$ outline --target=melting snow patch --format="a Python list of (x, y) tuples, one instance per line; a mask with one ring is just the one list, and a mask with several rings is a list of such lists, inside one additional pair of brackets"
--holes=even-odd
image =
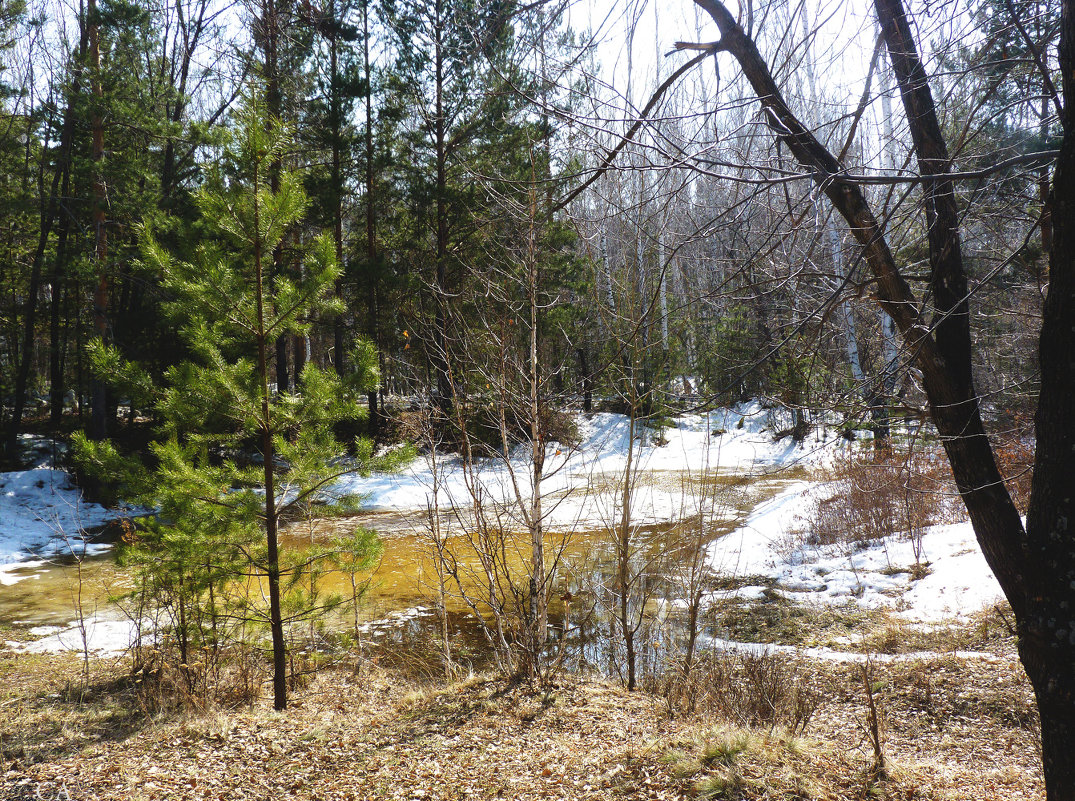
[[(888, 539), (856, 550), (805, 546), (798, 542), (799, 517), (808, 504), (805, 495), (811, 484), (799, 481), (768, 502), (759, 506), (739, 529), (714, 543), (708, 554), (710, 566), (724, 574), (761, 575), (774, 579), (776, 590), (800, 603), (840, 604), (853, 603), (861, 607), (890, 609), (906, 620), (933, 621), (964, 617), (1001, 600), (1003, 595), (979, 548), (970, 523), (936, 526), (925, 531), (917, 559), (913, 543), (907, 538)], [(925, 571), (924, 578), (912, 577)]]
[(897, 654), (869, 654), (839, 651), (828, 648), (809, 648), (771, 644), (738, 642), (719, 638), (705, 637), (698, 641), (715, 650), (759, 656), (780, 653), (811, 659), (842, 663), (864, 663), (868, 661), (892, 663), (923, 661), (948, 657), (994, 663), (1009, 663), (1017, 661), (1017, 656), (999, 655), (987, 652), (969, 651), (940, 652), (934, 651), (920, 651)]
[[(0, 473), (0, 565), (22, 562), (32, 558), (73, 552), (91, 554), (105, 546), (86, 544), (84, 537), (86, 530), (99, 527), (123, 515), (124, 511), (109, 510), (97, 504), (84, 502), (80, 491), (66, 472), (49, 468), (40, 468), (31, 470)], [(0, 578), (0, 582), (11, 583), (11, 579)]]
[(38, 638), (29, 642), (6, 642), (7, 647), (19, 653), (50, 653), (81, 652), (85, 649), (99, 656), (118, 656), (126, 652), (133, 644), (138, 634), (138, 627), (135, 621), (92, 617), (85, 620), (85, 635), (76, 620), (64, 627), (52, 626), (40, 626), (29, 629), (28, 633)]

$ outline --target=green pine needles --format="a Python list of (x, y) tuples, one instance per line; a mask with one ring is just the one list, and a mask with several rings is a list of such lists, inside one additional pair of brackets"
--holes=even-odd
[[(282, 336), (306, 336), (312, 319), (343, 310), (332, 291), (341, 272), (330, 236), (308, 237), (301, 224), (308, 204), (298, 173), (286, 169), (287, 130), (252, 96), (243, 104), (224, 154), (195, 198), (200, 212), (190, 261), (172, 255), (145, 229), (140, 240), (146, 266), (159, 272), (172, 299), (167, 306), (191, 358), (169, 369), (155, 393), (155, 414), (160, 423), (160, 439), (151, 446), (156, 469), (149, 473), (127, 472), (126, 481), (156, 512), (125, 557), (138, 565), (139, 591), (163, 617), (163, 627), (189, 672), (196, 656), (268, 629), (271, 639), (274, 707), (287, 707), (289, 636), (338, 601), (318, 592), (317, 573), (334, 568), (354, 576), (372, 566), (381, 549), (376, 536), (364, 531), (300, 551), (280, 548), (281, 530), (287, 523), (354, 512), (359, 499), (336, 494), (332, 487), (345, 472), (392, 468), (404, 455), (374, 461), (370, 442), (356, 442), (350, 458), (333, 433), (338, 423), (366, 415), (357, 400), (378, 381), (375, 351), (361, 342), (352, 355), (353, 372), (346, 377), (308, 362), (294, 393), (276, 391), (269, 366), (275, 341)], [(118, 460), (110, 443), (77, 442), (80, 460), (115, 474)], [(124, 384), (139, 383), (136, 366), (125, 364), (98, 342), (94, 358)], [(359, 586), (352, 580), (349, 600), (357, 600)]]

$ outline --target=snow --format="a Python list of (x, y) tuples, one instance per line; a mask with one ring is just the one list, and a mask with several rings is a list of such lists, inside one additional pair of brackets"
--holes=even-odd
[[(865, 608), (884, 608), (910, 621), (933, 621), (964, 617), (1003, 599), (1001, 591), (982, 555), (969, 523), (933, 527), (924, 534), (921, 563), (928, 566), (925, 578), (912, 579), (915, 557), (910, 540), (885, 541), (857, 551), (805, 547), (797, 536), (814, 482), (779, 478), (787, 467), (824, 465), (849, 444), (834, 435), (798, 445), (788, 437), (774, 442), (770, 412), (755, 402), (713, 412), (678, 417), (659, 442), (652, 432), (637, 433), (633, 455), (643, 476), (632, 500), (632, 520), (640, 525), (695, 515), (706, 501), (682, 479), (706, 471), (774, 477), (786, 486), (774, 497), (758, 505), (740, 526), (713, 544), (708, 554), (709, 565), (724, 575), (765, 577), (773, 583), (738, 589), (738, 597), (754, 601), (773, 588), (798, 603), (828, 605), (856, 604)], [(616, 482), (627, 466), (630, 426), (625, 416), (603, 413), (579, 421), (581, 445), (574, 449), (550, 445), (542, 488), (547, 497), (545, 526), (567, 529), (607, 525), (616, 518), (621, 489)], [(367, 509), (405, 512), (426, 509), (435, 499), (441, 508), (468, 508), (472, 503), (463, 463), (456, 457), (434, 459), (427, 455), (396, 476), (350, 477), (344, 484), (345, 491), (364, 495)], [(510, 519), (514, 501), (512, 475), (521, 483), (524, 502), (531, 495), (525, 448), (519, 448), (507, 465), (502, 459), (483, 459), (473, 480), (480, 487), (483, 502), (503, 505)]]
[[(660, 435), (637, 427), (632, 448), (629, 420), (621, 415), (604, 413), (578, 418), (580, 444), (575, 448), (550, 444), (542, 488), (545, 527), (566, 530), (605, 527), (618, 517), (622, 494), (622, 479), (630, 451), (641, 476), (630, 509), (634, 524), (658, 523), (713, 510), (696, 480), (703, 474), (748, 474), (770, 483), (777, 490), (709, 548), (709, 565), (722, 574), (760, 579), (735, 593), (750, 602), (775, 591), (798, 603), (883, 608), (911, 622), (943, 621), (968, 615), (1001, 599), (1000, 589), (988, 568), (968, 523), (937, 526), (923, 533), (921, 561), (929, 566), (926, 577), (914, 579), (909, 571), (916, 562), (911, 542), (898, 538), (856, 550), (808, 547), (797, 533), (814, 483), (787, 468), (823, 466), (849, 444), (834, 434), (817, 432), (798, 445), (789, 438), (773, 441), (778, 415), (755, 402), (708, 413), (680, 416)], [(396, 475), (345, 476), (334, 491), (362, 496), (370, 511), (422, 512), (435, 502), (442, 510), (471, 508), (474, 487), (484, 503), (497, 505), (502, 518), (518, 525), (532, 490), (526, 448), (519, 446), (509, 459), (483, 458), (471, 476), (457, 455), (423, 455)], [(49, 557), (70, 547), (61, 534), (71, 537), (77, 550), (84, 546), (77, 532), (112, 520), (118, 513), (84, 502), (65, 472), (45, 467), (0, 475), (0, 585), (5, 581), (4, 566)], [(32, 644), (36, 648), (82, 648), (77, 627), (68, 627)], [(121, 643), (129, 633), (118, 621), (96, 620), (92, 643)]]
[(138, 634), (136, 622), (128, 619), (116, 619), (100, 615), (85, 617), (85, 639), (82, 628), (76, 619), (65, 626), (41, 626), (28, 629), (26, 633), (38, 638), (28, 642), (6, 642), (7, 647), (19, 653), (54, 653), (91, 651), (96, 655), (105, 657), (122, 655), (132, 646)]
[(13, 564), (69, 553), (92, 555), (109, 547), (88, 542), (84, 538), (86, 530), (101, 526), (124, 514), (83, 500), (81, 492), (66, 472), (46, 467), (0, 474), (0, 585), (14, 583), (10, 570)]
[[(866, 653), (836, 650), (823, 647), (802, 647), (763, 643), (750, 643), (734, 641), (718, 638), (701, 636), (699, 643), (715, 650), (742, 653), (752, 656), (761, 656), (778, 653), (793, 655), (798, 657), (831, 662), (848, 663), (883, 662), (887, 663), (906, 662), (910, 663), (937, 658), (938, 653), (933, 651), (919, 651), (891, 654)], [(955, 650), (944, 654), (953, 658), (995, 663), (1010, 663), (1016, 660), (1016, 656), (1000, 655), (988, 652)]]
[[(890, 539), (860, 549), (810, 547), (797, 542), (795, 532), (805, 503), (804, 496), (814, 485), (808, 482), (795, 482), (774, 498), (756, 508), (743, 525), (711, 546), (708, 561), (717, 570), (735, 575), (764, 576), (776, 582), (773, 588), (798, 603), (842, 605), (852, 603), (864, 608), (891, 610), (897, 616), (912, 621), (937, 621), (966, 617), (1003, 599), (1002, 592), (980, 550), (969, 522), (931, 527), (923, 535), (920, 562), (928, 572), (924, 578), (913, 579), (911, 571), (916, 563), (913, 545), (908, 538)], [(750, 596), (757, 597), (757, 588), (747, 588)]]
[[(837, 447), (835, 438), (801, 448), (788, 438), (774, 442), (769, 425), (769, 412), (756, 402), (705, 414), (683, 415), (658, 439), (654, 432), (637, 425), (631, 457), (642, 477), (632, 505), (632, 518), (639, 524), (656, 523), (697, 513), (704, 500), (684, 487), (686, 474), (700, 475), (705, 471), (728, 473), (761, 473), (791, 465), (818, 463)], [(497, 458), (480, 459), (475, 476), (469, 476), (459, 457), (422, 456), (399, 474), (344, 478), (336, 488), (340, 492), (363, 496), (366, 509), (381, 511), (423, 511), (435, 501), (440, 509), (470, 507), (473, 503), (468, 484), (480, 486), (483, 503), (498, 504), (510, 514), (516, 499), (514, 477), (524, 503), (533, 493), (525, 445), (516, 449), (508, 462)], [(619, 502), (619, 491), (594, 491), (594, 487), (622, 476), (627, 464), (630, 440), (630, 423), (624, 415), (601, 413), (579, 419), (580, 444), (573, 449), (554, 442), (548, 446), (542, 490), (545, 497), (545, 525), (554, 528), (604, 525), (611, 519)], [(667, 479), (653, 482), (654, 475)]]

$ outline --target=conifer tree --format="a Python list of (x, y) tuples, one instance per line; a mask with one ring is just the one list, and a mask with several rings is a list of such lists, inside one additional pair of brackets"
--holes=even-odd
[[(194, 258), (189, 262), (172, 256), (147, 230), (141, 242), (147, 266), (157, 271), (174, 300), (167, 306), (193, 358), (168, 370), (156, 406), (164, 437), (151, 447), (158, 466), (143, 497), (159, 511), (146, 536), (152, 545), (151, 561), (186, 599), (173, 626), (182, 627), (180, 644), (188, 643), (185, 609), (215, 617), (213, 590), (245, 573), (266, 588), (267, 610), (256, 600), (244, 610), (244, 619), (264, 619), (272, 635), (274, 708), (287, 707), (286, 623), (316, 611), (318, 602), (308, 596), (300, 610), (288, 609), (284, 597), (328, 552), (294, 559), (280, 552), (280, 525), (318, 508), (318, 516), (353, 509), (355, 499), (333, 495), (332, 485), (344, 472), (354, 470), (333, 434), (336, 423), (363, 415), (358, 395), (377, 380), (376, 356), (371, 347), (360, 346), (352, 358), (353, 372), (346, 380), (309, 362), (305, 367), (298, 393), (276, 392), (271, 371), (273, 345), (283, 335), (303, 335), (316, 315), (338, 311), (333, 292), (340, 270), (329, 234), (302, 243), (297, 237), (308, 203), (299, 174), (285, 170), (270, 178), (270, 165), (279, 164), (289, 136), (279, 121), (270, 117), (258, 97), (245, 100), (223, 157), (195, 199), (201, 214)], [(284, 242), (300, 242), (302, 271), (296, 278), (270, 272), (273, 251)], [(98, 344), (95, 361), (132, 381), (133, 368)], [(83, 459), (109, 464), (109, 451), (84, 440), (78, 444)], [(373, 464), (369, 442), (356, 444), (360, 465)], [(355, 537), (359, 548), (375, 547), (368, 538)]]

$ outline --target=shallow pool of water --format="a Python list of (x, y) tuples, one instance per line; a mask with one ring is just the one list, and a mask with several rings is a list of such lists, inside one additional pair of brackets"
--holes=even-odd
[[(296, 523), (282, 532), (282, 547), (292, 549), (326, 543), (361, 526), (378, 531), (385, 549), (377, 567), (356, 577), (366, 588), (357, 609), (334, 612), (332, 627), (360, 626), (360, 636), (393, 647), (400, 653), (438, 648), (446, 620), (453, 652), (478, 661), (485, 645), (478, 617), (490, 616), (490, 586), (511, 605), (525, 602), (525, 577), (531, 557), (530, 535), (521, 531), (494, 538), (469, 515), (446, 515), (439, 521), (444, 563), (435, 557), (437, 546), (426, 516), (420, 513), (372, 512), (347, 518)], [(661, 649), (672, 647), (665, 621), (677, 619), (675, 600), (689, 596), (689, 583), (708, 544), (737, 526), (758, 505), (801, 476), (788, 473), (753, 479), (730, 475), (698, 479), (668, 472), (645, 476), (645, 481), (685, 487), (720, 496), (706, 517), (630, 527), (628, 571), (632, 577), (633, 616), (638, 618), (640, 647), (654, 659)], [(614, 514), (608, 524), (544, 533), (545, 560), (552, 576), (550, 623), (552, 641), (562, 637), (569, 643), (571, 658), (598, 666), (615, 663), (614, 611), (618, 608), (620, 563), (617, 546), (621, 529)], [(130, 574), (107, 555), (75, 561), (34, 563), (8, 571), (17, 583), (0, 587), (0, 623), (26, 626), (61, 625), (75, 619), (80, 602), (84, 614), (123, 615), (118, 599), (133, 586)], [(318, 591), (351, 597), (350, 575), (331, 571), (318, 578)], [(437, 569), (447, 563), (450, 575)], [(561, 597), (571, 597), (567, 609)]]

